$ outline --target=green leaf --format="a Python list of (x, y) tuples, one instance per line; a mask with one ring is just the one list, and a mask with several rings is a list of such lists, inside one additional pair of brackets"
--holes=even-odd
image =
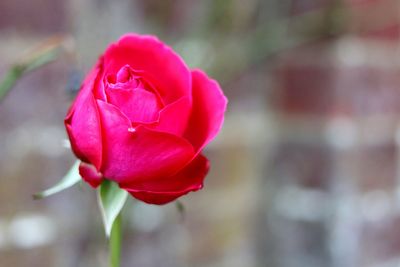
[(62, 191), (74, 185), (80, 181), (81, 181), (81, 177), (79, 174), (79, 167), (80, 161), (76, 161), (65, 176), (54, 186), (44, 191), (37, 193), (33, 195), (34, 199), (41, 199), (57, 193)]
[(98, 193), (98, 200), (103, 220), (106, 235), (109, 238), (113, 224), (116, 218), (119, 214), (123, 207), (127, 199), (128, 193), (124, 190), (119, 188), (118, 184), (115, 183), (109, 180), (104, 180), (100, 186)]

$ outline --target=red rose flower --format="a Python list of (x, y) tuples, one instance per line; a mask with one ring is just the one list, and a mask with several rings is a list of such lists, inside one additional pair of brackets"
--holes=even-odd
[(200, 190), (209, 168), (209, 162), (200, 152), (216, 135), (222, 126), (227, 100), (216, 81), (211, 79), (203, 72), (199, 70), (190, 71), (181, 58), (170, 48), (154, 37), (127, 34), (117, 42), (110, 45), (84, 80), (79, 93), (66, 116), (65, 125), (70, 139), (73, 152), (82, 162), (79, 168), (80, 174), (84, 180), (94, 187), (99, 186), (104, 179), (112, 180), (134, 197), (145, 202), (155, 204), (164, 204), (192, 191)]

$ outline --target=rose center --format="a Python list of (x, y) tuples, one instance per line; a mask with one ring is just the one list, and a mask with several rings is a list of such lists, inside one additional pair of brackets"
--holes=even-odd
[(110, 88), (117, 89), (133, 89), (141, 86), (141, 84), (140, 77), (134, 74), (134, 71), (129, 67), (131, 66), (127, 65), (125, 66), (119, 70), (117, 74), (111, 74), (107, 75), (106, 80), (106, 82)]
[(116, 106), (135, 124), (146, 123), (152, 123), (158, 120), (159, 111), (162, 109), (163, 105), (158, 96), (154, 92), (153, 88), (149, 88), (148, 84), (144, 81), (141, 76), (137, 75), (133, 69), (128, 64), (119, 70), (117, 74), (110, 74), (106, 76), (105, 83), (105, 90), (108, 102)]

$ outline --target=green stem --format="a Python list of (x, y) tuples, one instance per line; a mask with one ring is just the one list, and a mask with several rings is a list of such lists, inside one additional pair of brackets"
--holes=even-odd
[(121, 220), (121, 212), (116, 218), (113, 224), (110, 236), (109, 245), (109, 253), (110, 267), (118, 267), (120, 266), (121, 246), (122, 233)]

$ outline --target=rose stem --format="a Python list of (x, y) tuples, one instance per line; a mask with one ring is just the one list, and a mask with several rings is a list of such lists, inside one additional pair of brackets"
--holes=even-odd
[(109, 243), (109, 253), (110, 267), (120, 267), (121, 245), (122, 232), (121, 225), (121, 212), (116, 218), (113, 224), (110, 236)]

